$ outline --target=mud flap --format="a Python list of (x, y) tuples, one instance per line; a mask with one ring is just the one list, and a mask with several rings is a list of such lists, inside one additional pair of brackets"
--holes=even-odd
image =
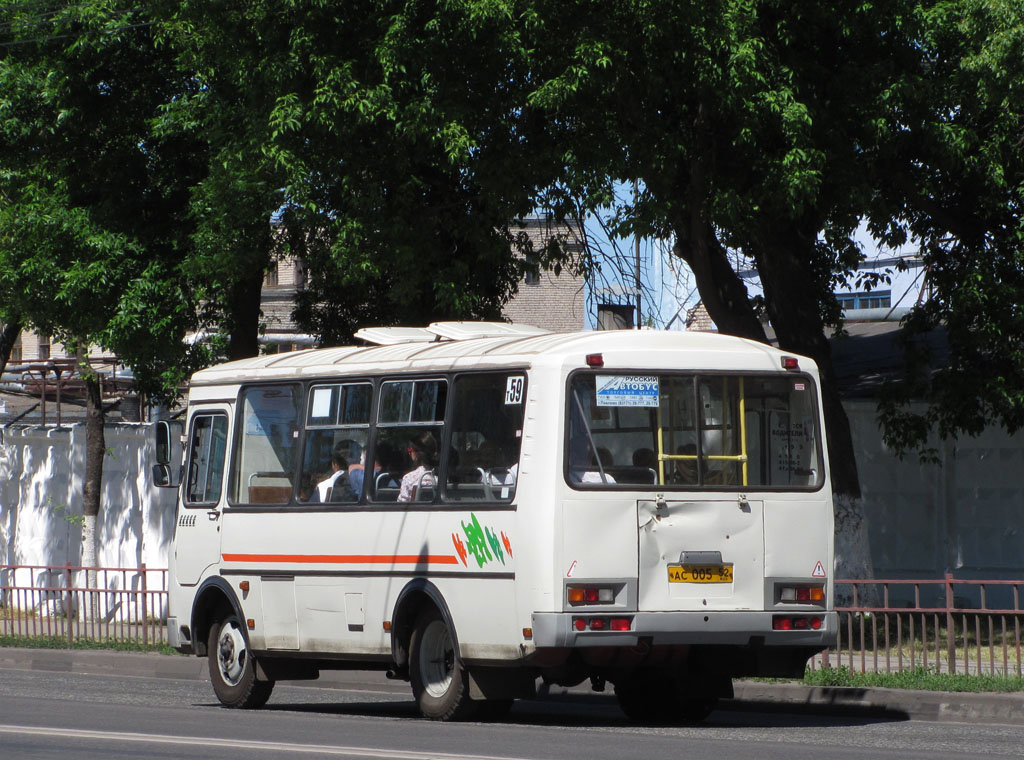
[(528, 699), (536, 696), (536, 676), (527, 669), (478, 666), (468, 668), (469, 676), (470, 698), (477, 701), (503, 699)]

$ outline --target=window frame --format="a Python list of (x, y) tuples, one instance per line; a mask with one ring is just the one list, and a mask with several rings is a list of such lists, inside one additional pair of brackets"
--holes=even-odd
[[(528, 368), (521, 366), (511, 367), (487, 368), (473, 371), (452, 373), (449, 377), (450, 383), (441, 456), (439, 458), (439, 487), (441, 501), (446, 505), (473, 510), (480, 505), (500, 504), (505, 505), (514, 505), (519, 483), (518, 469), (522, 456), (522, 445), (526, 419), (526, 405), (528, 400), (530, 384)], [(464, 378), (503, 375), (506, 379), (512, 376), (521, 376), (520, 403), (522, 414), (518, 452), (515, 462), (509, 468), (516, 466), (517, 474), (507, 499), (483, 499), (478, 501), (462, 499), (452, 499), (448, 497), (450, 457), (454, 427), (455, 404), (453, 400), (457, 398), (456, 387), (459, 381)]]
[[(308, 384), (298, 379), (288, 379), (275, 382), (259, 381), (241, 383), (235, 401), (235, 427), (230, 446), (227, 490), (224, 501), (228, 507), (254, 508), (271, 510), (294, 506), (297, 502), (296, 495), (304, 445), (304, 421)], [(295, 469), (292, 475), (291, 491), (288, 500), (282, 502), (266, 503), (238, 501), (233, 498), (233, 492), (241, 455), (241, 443), (245, 434), (244, 406), (246, 393), (255, 389), (269, 389), (271, 388), (291, 388), (298, 396), (299, 401), (296, 421), (299, 438), (293, 454), (295, 458)]]
[[(302, 418), (299, 429), (301, 444), (298, 456), (299, 461), (297, 475), (290, 504), (297, 508), (319, 507), (328, 510), (350, 507), (365, 503), (365, 483), (363, 490), (354, 501), (323, 502), (305, 501), (298, 497), (305, 471), (307, 448), (310, 443), (310, 434), (319, 431), (356, 430), (366, 431), (366, 440), (363, 453), (370, 451), (374, 426), (375, 408), (377, 396), (377, 385), (372, 378), (341, 376), (333, 379), (318, 378), (303, 384), (304, 401)], [(310, 424), (314, 392), (319, 388), (341, 388), (368, 386), (370, 395), (366, 423), (357, 423), (343, 424), (336, 421), (343, 415), (342, 396), (334, 415), (335, 422), (330, 424)]]
[[(562, 459), (562, 479), (571, 489), (582, 492), (633, 491), (682, 493), (695, 491), (718, 494), (734, 492), (797, 493), (816, 493), (824, 488), (828, 478), (828, 469), (824, 446), (826, 431), (822, 422), (820, 396), (818, 385), (811, 375), (803, 372), (781, 371), (730, 371), (722, 370), (630, 368), (600, 369), (580, 368), (569, 373), (564, 387), (562, 448), (560, 452)], [(660, 379), (671, 377), (686, 377), (691, 379), (695, 403), (695, 428), (699, 433), (705, 426), (698, 411), (700, 380), (711, 378), (742, 378), (746, 379), (769, 378), (798, 378), (807, 384), (807, 389), (812, 395), (812, 404), (816, 430), (815, 453), (821, 472), (816, 483), (806, 486), (729, 483), (721, 484), (628, 483), (574, 482), (570, 474), (570, 438), (573, 408), (573, 384), (578, 376), (621, 375), (656, 376)]]
[[(185, 470), (182, 485), (181, 504), (188, 509), (209, 509), (218, 505), (224, 500), (227, 477), (231, 455), (231, 436), (229, 415), (223, 410), (204, 410), (196, 410), (190, 420), (187, 441), (187, 455), (185, 459)], [(221, 418), (225, 424), (224, 453), (224, 459), (221, 466), (221, 480), (220, 487), (215, 500), (198, 502), (189, 500), (189, 486), (193, 456), (193, 447), (195, 431), (198, 419), (211, 418), (211, 428), (217, 418)]]

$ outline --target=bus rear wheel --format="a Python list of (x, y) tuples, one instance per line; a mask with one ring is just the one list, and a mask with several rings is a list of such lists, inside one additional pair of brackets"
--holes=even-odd
[(274, 682), (257, 680), (255, 663), (239, 618), (232, 614), (214, 624), (211, 628), (208, 643), (208, 662), (211, 681), (218, 700), (226, 707), (248, 709), (261, 707), (267, 702), (273, 690)]
[(416, 622), (410, 642), (410, 678), (414, 697), (421, 712), (426, 718), (445, 721), (466, 719), (473, 716), (477, 708), (477, 703), (470, 699), (468, 673), (459, 659), (454, 640), (447, 623), (437, 610), (432, 607), (420, 614)]
[(621, 708), (628, 718), (637, 723), (658, 724), (698, 723), (708, 717), (718, 704), (718, 694), (698, 683), (688, 683), (685, 679), (669, 674), (640, 672), (616, 682), (615, 693)]

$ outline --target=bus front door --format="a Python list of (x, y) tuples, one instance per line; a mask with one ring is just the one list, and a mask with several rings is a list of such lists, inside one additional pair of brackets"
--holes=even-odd
[(638, 501), (639, 553), (638, 610), (645, 611), (764, 609), (764, 548), (763, 503), (742, 498), (729, 500), (702, 500), (668, 501), (662, 498)]
[(224, 471), (227, 451), (228, 417), (225, 409), (197, 412), (191, 420), (184, 481), (181, 490), (178, 515), (175, 527), (174, 550), (175, 578), (179, 584), (188, 586), (198, 583), (207, 569), (219, 561), (220, 553)]

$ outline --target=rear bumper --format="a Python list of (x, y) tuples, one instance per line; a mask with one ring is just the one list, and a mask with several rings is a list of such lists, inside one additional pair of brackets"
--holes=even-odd
[(808, 614), (808, 611), (788, 611), (664, 612), (613, 613), (615, 617), (632, 617), (632, 626), (630, 631), (578, 631), (573, 626), (573, 619), (581, 617), (593, 617), (595, 613), (572, 612), (532, 613), (533, 641), (538, 648), (617, 647), (632, 647), (644, 643), (654, 646), (702, 645), (804, 647), (827, 648), (836, 644), (839, 617), (835, 612), (815, 613), (825, 617), (819, 630), (773, 630), (773, 617), (780, 614), (791, 615)]

